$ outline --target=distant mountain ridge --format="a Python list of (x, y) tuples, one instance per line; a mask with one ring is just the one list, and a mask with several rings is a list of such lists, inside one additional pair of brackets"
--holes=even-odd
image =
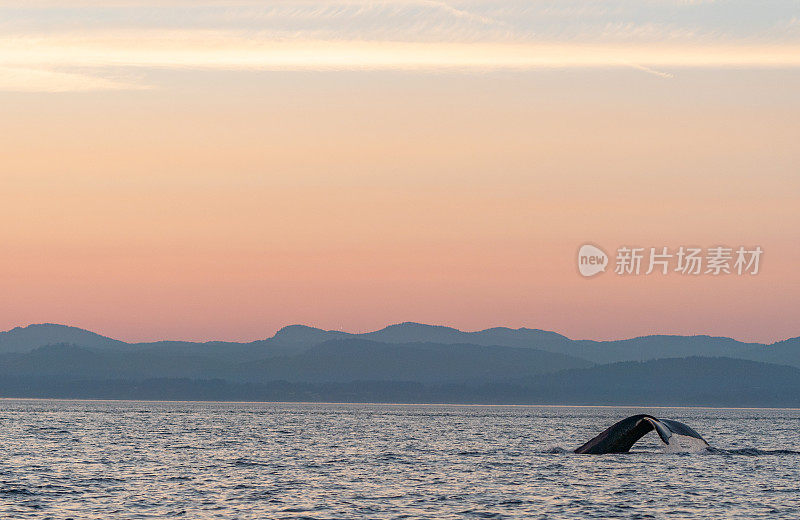
[(143, 379), (154, 377), (218, 378), (233, 381), (263, 382), (277, 380), (297, 382), (346, 382), (356, 380), (442, 382), (477, 382), (520, 377), (571, 368), (585, 368), (593, 365), (586, 360), (530, 348), (488, 347), (475, 345), (424, 343), (398, 344), (383, 343), (357, 338), (329, 340), (298, 354), (260, 358), (243, 357), (239, 351), (227, 356), (200, 355), (167, 349), (111, 350), (93, 350), (67, 343), (42, 346), (29, 352), (0, 354), (0, 377), (16, 375), (39, 376), (61, 376), (73, 378), (126, 378)]
[(272, 380), (344, 382), (358, 380), (442, 382), (472, 382), (498, 380), (571, 368), (584, 368), (592, 366), (591, 362), (563, 354), (528, 348), (423, 342), (401, 343), (389, 343), (351, 337), (324, 342), (296, 355), (270, 358), (250, 363), (238, 369), (237, 374), (247, 380), (264, 382)]
[(71, 326), (51, 324), (36, 324), (0, 332), (0, 354), (16, 352), (23, 353), (48, 344), (68, 343), (95, 350), (124, 350), (155, 349), (188, 355), (209, 356), (230, 355), (236, 358), (252, 359), (299, 354), (327, 341), (352, 338), (392, 344), (429, 343), (530, 348), (583, 359), (595, 363), (608, 363), (620, 361), (642, 361), (672, 357), (699, 356), (723, 356), (790, 365), (800, 367), (800, 338), (793, 338), (770, 345), (742, 342), (730, 338), (707, 336), (652, 335), (620, 340), (603, 341), (591, 340), (572, 340), (558, 333), (538, 329), (497, 327), (471, 332), (462, 331), (452, 327), (407, 322), (387, 326), (379, 330), (363, 333), (352, 333), (320, 329), (304, 325), (285, 326), (269, 338), (248, 342), (234, 342), (212, 341), (207, 342), (167, 341), (128, 343)]
[(0, 332), (0, 353), (13, 352), (26, 352), (45, 345), (63, 343), (77, 344), (89, 348), (117, 348), (125, 346), (127, 343), (100, 335), (80, 328), (64, 325), (48, 323), (34, 324), (23, 327), (16, 327), (7, 331)]
[(719, 337), (654, 335), (615, 341), (572, 340), (557, 333), (535, 329), (497, 327), (473, 332), (415, 323), (404, 323), (361, 334), (325, 330), (301, 325), (286, 326), (270, 338), (246, 343), (215, 341), (206, 342), (166, 341), (127, 343), (78, 328), (52, 324), (31, 325), (0, 333), (0, 397), (90, 397), (94, 398), (324, 400), (411, 402), (466, 402), (584, 404), (684, 404), (742, 406), (800, 406), (800, 337), (766, 345)]
[(418, 403), (537, 404), (648, 406), (800, 407), (800, 368), (728, 358), (705, 358), (691, 357), (634, 362), (622, 362), (582, 369), (570, 369), (508, 381), (433, 383), (406, 381), (289, 382), (285, 381), (242, 382), (216, 378), (186, 378), (166, 377), (134, 378), (123, 376), (93, 379), (47, 375), (42, 376), (3, 374), (0, 378), (0, 395), (4, 397), (26, 397), (114, 399), (359, 402)]

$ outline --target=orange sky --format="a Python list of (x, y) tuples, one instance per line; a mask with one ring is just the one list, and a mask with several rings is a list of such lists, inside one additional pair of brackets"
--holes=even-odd
[[(114, 2), (36, 0), (22, 6), (0, 0), (0, 239), (0, 330), (37, 322), (68, 323), (122, 339), (257, 340), (293, 322), (359, 332), (406, 320), (442, 324), (472, 330), (499, 325), (551, 329), (575, 338), (620, 338), (652, 333), (711, 334), (768, 342), (799, 335), (800, 279), (795, 263), (800, 256), (800, 146), (800, 15), (792, 1), (768, 0), (756, 13), (747, 3), (650, 2), (645, 9), (633, 0), (542, 2), (463, 0), (441, 2), (334, 0), (288, 2), (145, 0)], [(575, 253), (587, 241), (613, 253), (618, 246), (761, 246), (765, 251), (758, 276), (617, 276), (610, 272), (586, 280), (577, 273)]]
[[(0, 93), (3, 174), (0, 279), (5, 297), (0, 304), (0, 328), (36, 322), (69, 323), (128, 340), (167, 338), (259, 339), (292, 322), (356, 331), (408, 320), (447, 324), (466, 329), (502, 325), (544, 328), (583, 338), (617, 338), (649, 333), (710, 333), (766, 342), (797, 335), (795, 310), (800, 302), (798, 210), (800, 149), (800, 73), (776, 71), (683, 71), (670, 81), (634, 70), (471, 73), (321, 72), (161, 75), (165, 88), (108, 93)], [(576, 274), (574, 254), (585, 241), (613, 249), (620, 245), (761, 245), (765, 250), (761, 274), (755, 277), (643, 277), (626, 279), (610, 274), (587, 280)]]

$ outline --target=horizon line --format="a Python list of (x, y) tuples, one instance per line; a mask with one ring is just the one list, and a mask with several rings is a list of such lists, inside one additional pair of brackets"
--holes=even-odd
[(283, 330), (292, 327), (304, 327), (324, 332), (340, 333), (351, 336), (358, 336), (380, 332), (390, 327), (404, 325), (418, 325), (435, 328), (446, 328), (460, 333), (471, 334), (497, 329), (506, 329), (514, 331), (528, 330), (554, 334), (561, 336), (570, 341), (591, 341), (601, 343), (606, 343), (639, 339), (651, 337), (705, 337), (719, 339), (727, 339), (741, 343), (769, 346), (794, 339), (800, 338), (800, 335), (788, 337), (768, 343), (742, 340), (729, 336), (722, 336), (705, 333), (689, 334), (667, 333), (654, 333), (608, 339), (574, 338), (553, 330), (523, 326), (517, 328), (500, 325), (472, 330), (465, 330), (449, 325), (433, 324), (411, 321), (404, 321), (389, 324), (377, 329), (358, 332), (353, 332), (336, 329), (329, 329), (301, 323), (293, 323), (279, 327), (272, 336), (263, 337), (250, 340), (232, 340), (218, 339), (200, 340), (174, 339), (160, 339), (145, 341), (129, 341), (117, 338), (83, 327), (61, 323), (49, 322), (29, 323), (25, 325), (18, 325), (6, 330), (1, 330), (0, 334), (8, 333), (18, 329), (24, 329), (37, 326), (51, 326), (73, 328), (112, 340), (128, 344), (143, 344), (165, 342), (178, 342), (202, 344), (207, 343), (233, 343), (244, 344), (273, 339)]

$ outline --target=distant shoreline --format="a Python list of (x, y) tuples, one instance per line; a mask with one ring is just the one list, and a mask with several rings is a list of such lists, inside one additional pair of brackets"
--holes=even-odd
[(746, 410), (796, 410), (800, 411), (800, 407), (757, 407), (691, 406), (649, 405), (596, 405), (556, 404), (492, 404), (470, 403), (406, 403), (384, 402), (335, 402), (293, 401), (235, 401), (201, 400), (111, 399), (92, 399), (6, 397), (0, 397), (0, 401), (46, 401), (69, 402), (124, 402), (192, 404), (242, 404), (307, 405), (329, 405), (334, 406), (343, 405), (384, 406), (411, 407), (488, 407), (501, 408), (505, 407), (556, 408), (575, 408), (608, 409), (631, 408), (666, 409)]
[(144, 399), (112, 398), (70, 398), (48, 397), (16, 397), (0, 396), (0, 402), (23, 401), (98, 403), (152, 403), (175, 404), (202, 404), (287, 405), (333, 406), (353, 405), (366, 406), (417, 407), (464, 407), (487, 408), (563, 408), (586, 409), (665, 409), (730, 410), (795, 410), (800, 411), (800, 407), (762, 406), (740, 406), (667, 405), (627, 404), (551, 404), (489, 403), (450, 403), (376, 402), (312, 401), (261, 401), (209, 400)]

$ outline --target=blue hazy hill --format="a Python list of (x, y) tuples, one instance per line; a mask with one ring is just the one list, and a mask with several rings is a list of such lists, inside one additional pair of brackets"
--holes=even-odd
[[(131, 388), (143, 381), (158, 379), (165, 394), (160, 398), (169, 398), (171, 385), (190, 380), (180, 388), (194, 388), (198, 381), (206, 381), (206, 388), (195, 398), (227, 398), (220, 388), (255, 396), (267, 388), (282, 388), (309, 399), (336, 398), (335, 388), (346, 388), (350, 400), (389, 399), (448, 400), (454, 402), (488, 402), (621, 403), (634, 394), (653, 402), (683, 404), (721, 403), (725, 398), (743, 405), (782, 405), (793, 400), (800, 364), (800, 337), (768, 345), (741, 342), (722, 337), (658, 335), (615, 341), (572, 340), (560, 334), (536, 329), (493, 328), (469, 333), (449, 327), (404, 323), (360, 335), (296, 325), (282, 329), (272, 337), (247, 343), (213, 341), (201, 343), (180, 341), (127, 343), (73, 327), (50, 324), (17, 327), (0, 335), (0, 396), (42, 392), (53, 397), (70, 396), (52, 386), (59, 384), (98, 398), (109, 393), (109, 380)], [(415, 388), (413, 395), (397, 388)]]
[(380, 330), (358, 334), (327, 330), (301, 325), (293, 325), (282, 328), (270, 338), (248, 342), (211, 341), (207, 342), (163, 341), (140, 343), (128, 343), (96, 334), (79, 328), (53, 324), (41, 324), (19, 327), (0, 333), (0, 353), (29, 352), (36, 348), (51, 344), (68, 343), (99, 351), (135, 351), (144, 350), (236, 360), (254, 360), (277, 356), (299, 354), (327, 341), (359, 338), (376, 342), (397, 344), (428, 343), (528, 348), (580, 358), (595, 363), (609, 363), (619, 361), (641, 361), (671, 357), (702, 356), (721, 356), (790, 365), (800, 367), (800, 338), (794, 338), (768, 345), (756, 343), (741, 342), (730, 338), (701, 335), (684, 336), (676, 335), (653, 335), (614, 341), (573, 340), (557, 333), (538, 329), (497, 327), (473, 332), (466, 332), (451, 327), (428, 325), (408, 322), (388, 326)]

